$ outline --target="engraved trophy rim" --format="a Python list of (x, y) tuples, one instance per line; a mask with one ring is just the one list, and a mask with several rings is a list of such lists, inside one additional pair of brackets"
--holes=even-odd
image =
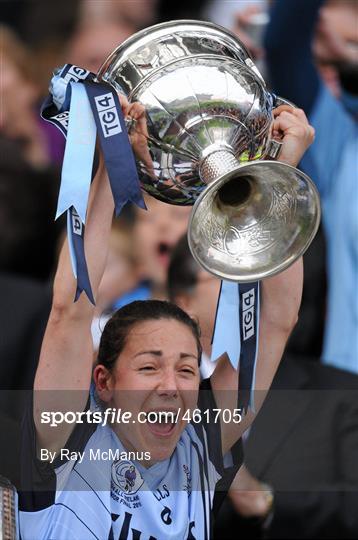
[[(187, 233), (188, 245), (192, 255), (199, 266), (214, 276), (221, 279), (238, 283), (248, 283), (260, 280), (277, 275), (288, 268), (301, 256), (306, 252), (317, 232), (320, 224), (321, 216), (321, 209), (319, 193), (317, 188), (312, 180), (307, 174), (293, 166), (286, 163), (272, 160), (258, 160), (239, 164), (236, 169), (223, 174), (210, 183), (194, 203), (190, 216)], [(314, 224), (306, 238), (304, 243), (302, 243), (298, 251), (293, 252), (280, 263), (276, 265), (274, 269), (267, 270), (259, 272), (251, 272), (249, 276), (238, 274), (235, 275), (215, 269), (209, 266), (205, 259), (199, 256), (192, 237), (193, 226), (193, 222), (197, 217), (197, 212), (201, 204), (211, 193), (217, 189), (218, 185), (223, 183), (237, 172), (246, 168), (251, 169), (253, 165), (260, 168), (268, 165), (272, 165), (290, 170), (304, 180), (311, 188), (315, 206), (317, 211), (315, 217)]]
[[(244, 63), (248, 62), (247, 66), (254, 70), (259, 77), (262, 84), (266, 86), (264, 79), (254, 63), (250, 54), (246, 47), (233, 32), (218, 24), (207, 21), (201, 21), (193, 19), (178, 19), (176, 20), (162, 22), (143, 29), (137, 32), (125, 40), (109, 54), (100, 67), (96, 76), (98, 80), (102, 79), (107, 80), (104, 76), (111, 67), (114, 60), (118, 61), (122, 54), (130, 53), (129, 49), (133, 46), (138, 47), (145, 44), (145, 38), (152, 39), (156, 33), (159, 38), (161, 35), (161, 31), (175, 27), (183, 26), (183, 31), (186, 27), (209, 28), (224, 35), (232, 41), (231, 45), (233, 49), (240, 50), (245, 54), (245, 58)], [(111, 71), (116, 68), (113, 66)]]

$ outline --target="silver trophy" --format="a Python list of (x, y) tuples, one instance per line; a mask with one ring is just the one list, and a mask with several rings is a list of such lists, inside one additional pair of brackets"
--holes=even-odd
[(18, 508), (17, 499), (17, 493), (15, 488), (8, 479), (0, 476), (0, 540), (18, 540), (19, 537), (17, 523), (17, 512)]
[(107, 59), (99, 71), (96, 79), (106, 81), (120, 93), (125, 93), (130, 102), (140, 101), (146, 109), (147, 125), (147, 157), (137, 156), (137, 165), (142, 189), (163, 202), (179, 205), (193, 205), (188, 234), (189, 245), (194, 257), (201, 266), (218, 277), (239, 282), (249, 282), (276, 274), (291, 265), (309, 246), (319, 226), (320, 208), (318, 193), (312, 181), (296, 168), (275, 161), (281, 144), (270, 139), (274, 107), (285, 101), (267, 92), (264, 81), (245, 48), (231, 32), (211, 23), (189, 20), (166, 22), (138, 32), (117, 48)]

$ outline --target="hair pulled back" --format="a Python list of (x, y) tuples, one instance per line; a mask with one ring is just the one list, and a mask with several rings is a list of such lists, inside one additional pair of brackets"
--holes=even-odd
[(171, 319), (179, 322), (187, 326), (192, 333), (196, 341), (198, 351), (199, 365), (200, 363), (202, 350), (200, 342), (200, 329), (198, 324), (185, 312), (176, 305), (166, 301), (154, 300), (146, 300), (144, 301), (135, 301), (121, 308), (114, 313), (105, 326), (101, 337), (98, 354), (97, 364), (101, 364), (110, 371), (112, 371), (118, 357), (125, 347), (127, 338), (132, 328), (137, 324), (150, 320)]

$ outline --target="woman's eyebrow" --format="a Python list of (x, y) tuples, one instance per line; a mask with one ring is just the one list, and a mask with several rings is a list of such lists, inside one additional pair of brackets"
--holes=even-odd
[(147, 350), (145, 351), (141, 351), (135, 354), (134, 357), (134, 358), (139, 356), (142, 355), (148, 355), (148, 354), (159, 357), (163, 355), (163, 352), (160, 350)]
[[(158, 357), (162, 357), (163, 355), (163, 351), (161, 350), (144, 350), (146, 351), (141, 351), (135, 354), (133, 358), (140, 357), (138, 356), (145, 355), (152, 355)], [(181, 352), (180, 355), (180, 359), (188, 358), (192, 358), (196, 360), (198, 359), (197, 355), (196, 355), (192, 353)]]
[(180, 352), (180, 359), (188, 358), (192, 358), (196, 360), (198, 360), (198, 356), (194, 354), (190, 353), (186, 353), (182, 352), (181, 354)]

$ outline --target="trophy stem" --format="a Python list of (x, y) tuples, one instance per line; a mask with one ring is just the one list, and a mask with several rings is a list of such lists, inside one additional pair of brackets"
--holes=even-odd
[(199, 172), (200, 178), (205, 184), (209, 184), (226, 174), (232, 172), (240, 166), (240, 162), (234, 155), (231, 151), (227, 150), (217, 150), (210, 153), (207, 157), (203, 159), (200, 165)]

